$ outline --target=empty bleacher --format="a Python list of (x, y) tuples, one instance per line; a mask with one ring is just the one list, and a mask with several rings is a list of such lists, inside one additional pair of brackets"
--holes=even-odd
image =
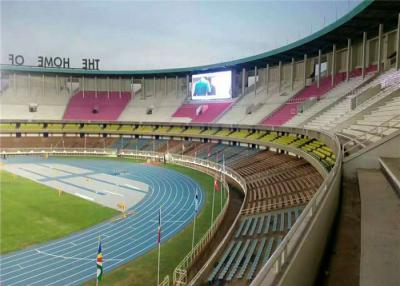
[(72, 96), (64, 113), (63, 120), (83, 120), (102, 121), (100, 120), (108, 121), (117, 120), (120, 115), (132, 97), (130, 92), (109, 92), (104, 91), (100, 92), (90, 91), (80, 91)]
[[(219, 116), (223, 114), (225, 110), (229, 108), (234, 102), (230, 100), (228, 101), (218, 102), (196, 103), (186, 103), (179, 107), (171, 117), (190, 118), (189, 122), (200, 123), (210, 123), (215, 121)], [(207, 108), (201, 108), (206, 107)]]

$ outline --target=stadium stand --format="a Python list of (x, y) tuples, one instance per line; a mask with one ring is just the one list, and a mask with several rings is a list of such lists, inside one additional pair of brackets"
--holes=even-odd
[(399, 89), (399, 72), (390, 69), (389, 71), (379, 76), (375, 79), (358, 90), (353, 94), (344, 97), (334, 104), (323, 110), (315, 118), (311, 117), (310, 120), (306, 121), (304, 125), (307, 128), (323, 129), (328, 130), (333, 128), (341, 122), (360, 112), (367, 107), (388, 96), (395, 90)]
[(103, 121), (117, 120), (131, 98), (131, 92), (110, 92), (80, 91), (72, 96), (64, 113), (63, 120), (80, 120)]
[(225, 110), (229, 108), (233, 103), (233, 101), (225, 101), (223, 102), (216, 102), (194, 103), (186, 103), (179, 107), (172, 116), (173, 117), (189, 118), (192, 119), (188, 122), (199, 123), (207, 123), (214, 122), (217, 118), (223, 114)]

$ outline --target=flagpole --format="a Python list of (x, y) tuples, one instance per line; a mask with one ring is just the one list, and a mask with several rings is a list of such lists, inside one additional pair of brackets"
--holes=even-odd
[[(97, 276), (97, 272), (96, 274), (96, 286), (99, 286), (99, 280)], [(100, 244), (101, 239), (100, 234), (98, 240), (99, 242)]]
[(224, 154), (222, 155), (223, 163), (223, 168), (221, 174), (221, 189), (220, 193), (221, 191), (220, 198), (220, 212), (222, 211), (223, 201), (223, 200), (224, 183), (225, 183), (224, 177), (225, 165)]
[(195, 215), (193, 227), (193, 231), (192, 244), (192, 250), (193, 252), (195, 237), (195, 233), (196, 219), (197, 215), (196, 217), (196, 212)]
[[(162, 235), (158, 234), (159, 235), (158, 248), (158, 263), (157, 280), (157, 286), (159, 285), (160, 277), (160, 250), (161, 240), (161, 236)], [(160, 219), (160, 226), (159, 226), (161, 229), (161, 206), (159, 211)], [(162, 230), (158, 230), (159, 232)]]
[(215, 185), (213, 181), (213, 194), (212, 207), (211, 220), (211, 224), (212, 226), (214, 215), (214, 211), (215, 197), (215, 193), (216, 189), (215, 191)]

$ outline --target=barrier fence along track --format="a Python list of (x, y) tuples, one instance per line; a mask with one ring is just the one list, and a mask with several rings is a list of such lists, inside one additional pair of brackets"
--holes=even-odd
[[(118, 151), (114, 149), (92, 149), (70, 148), (59, 148), (55, 149), (41, 148), (8, 148), (2, 150), (0, 154), (10, 156), (28, 155), (51, 156), (93, 156), (118, 157), (140, 159), (157, 159), (161, 161), (165, 160), (174, 164), (199, 170), (205, 173), (212, 175), (216, 173), (220, 173), (230, 177), (235, 181), (245, 190), (246, 186), (244, 179), (234, 171), (228, 167), (223, 167), (222, 165), (206, 160), (186, 156), (147, 151), (138, 151), (124, 150)], [(215, 234), (226, 213), (229, 203), (229, 185), (224, 181), (223, 184), (228, 195), (227, 199), (222, 210), (216, 218), (211, 226), (193, 248), (178, 265), (174, 270), (173, 281), (173, 285), (186, 285), (187, 281), (187, 272), (189, 268)], [(159, 285), (162, 286), (169, 286), (170, 282), (168, 274)]]

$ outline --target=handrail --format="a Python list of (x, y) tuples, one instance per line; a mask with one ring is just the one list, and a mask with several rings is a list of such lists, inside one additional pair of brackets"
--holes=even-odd
[[(376, 126), (370, 130), (357, 137), (353, 138), (349, 136), (345, 137), (350, 139), (350, 140), (342, 145), (342, 151), (344, 156), (355, 148), (360, 145), (364, 147), (370, 143), (368, 142), (370, 142), (368, 137), (373, 136), (375, 136), (370, 132), (379, 131), (374, 134), (379, 137), (383, 137), (383, 132), (391, 128), (397, 128), (394, 126), (383, 126), (387, 123), (395, 119), (400, 118), (400, 114), (396, 114), (389, 119), (381, 123), (380, 125)], [(349, 143), (358, 143), (354, 145), (349, 149), (345, 150), (346, 145), (347, 146), (351, 144)], [(341, 132), (338, 134), (342, 136)]]

